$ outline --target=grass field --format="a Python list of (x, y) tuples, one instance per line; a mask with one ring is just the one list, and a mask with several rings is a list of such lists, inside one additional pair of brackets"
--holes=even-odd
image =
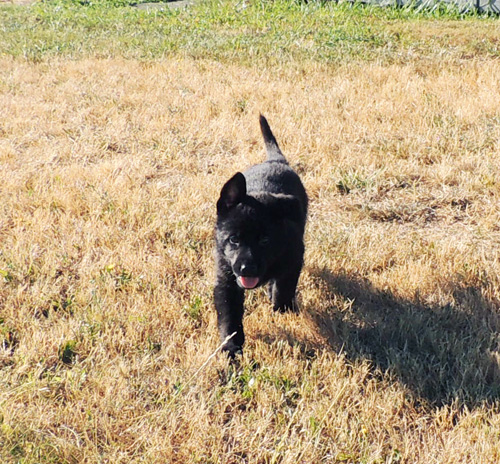
[[(47, 2), (28, 7), (0, 6), (0, 463), (422, 463), (495, 463), (500, 461), (500, 23), (494, 18), (460, 15), (450, 10), (431, 13), (332, 4), (250, 1), (205, 2), (190, 9), (149, 13), (128, 7), (126, 2)], [(274, 315), (263, 290), (247, 294), (245, 354), (233, 367), (216, 350), (219, 344), (212, 299), (214, 206), (222, 185), (233, 173), (265, 158), (258, 126), (258, 112), (265, 114), (286, 156), (301, 175), (311, 200), (306, 236), (306, 261), (299, 285), (300, 315)]]

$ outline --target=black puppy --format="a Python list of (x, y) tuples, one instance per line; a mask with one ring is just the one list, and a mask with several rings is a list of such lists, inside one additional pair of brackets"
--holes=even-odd
[(295, 296), (296, 288), (303, 262), (304, 247), (303, 238), (306, 219), (308, 198), (300, 178), (287, 163), (265, 118), (261, 114), (260, 124), (266, 147), (268, 158), (264, 163), (252, 166), (243, 173), (238, 172), (223, 186), (217, 205), (216, 244), (216, 255), (217, 277), (214, 293), (219, 332), (222, 340), (236, 332), (223, 348), (232, 357), (241, 350), (244, 343), (243, 318), (244, 290), (268, 284), (268, 291), (275, 311), (296, 310)]

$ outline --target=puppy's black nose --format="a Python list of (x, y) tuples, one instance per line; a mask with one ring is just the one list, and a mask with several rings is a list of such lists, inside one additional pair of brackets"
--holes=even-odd
[(240, 275), (243, 276), (256, 276), (257, 274), (257, 266), (252, 264), (247, 264), (243, 263), (240, 267)]

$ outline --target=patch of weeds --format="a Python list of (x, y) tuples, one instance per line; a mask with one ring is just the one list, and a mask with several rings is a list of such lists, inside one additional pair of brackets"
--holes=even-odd
[(241, 100), (237, 100), (234, 105), (236, 112), (241, 113), (245, 113), (247, 109), (247, 100), (245, 99), (239, 99)]
[(68, 365), (73, 364), (77, 355), (76, 347), (77, 343), (76, 340), (68, 340), (62, 344), (59, 348), (58, 353), (59, 358), (63, 363)]
[(245, 365), (242, 369), (238, 369), (236, 365), (231, 365), (227, 372), (223, 373), (221, 380), (225, 384), (222, 390), (230, 390), (241, 395), (241, 397), (248, 400), (253, 398), (257, 389), (258, 384), (262, 374), (258, 372), (259, 364), (253, 361)]
[(497, 186), (497, 179), (495, 175), (491, 174), (484, 174), (480, 176), (480, 181), (482, 185), (488, 189), (491, 189)]
[(397, 449), (393, 449), (391, 454), (388, 455), (388, 460), (387, 458), (386, 462), (396, 463), (401, 462), (403, 457), (402, 456), (401, 452)]
[(92, 321), (93, 322), (86, 322), (82, 323), (82, 328), (87, 335), (88, 335), (91, 340), (96, 340), (101, 333), (103, 329), (102, 330), (102, 325), (100, 322), (96, 322)]
[(24, 448), (19, 444), (14, 444), (10, 449), (10, 455), (15, 458), (22, 458), (26, 456), (26, 454)]
[(116, 265), (113, 263), (104, 266), (103, 271), (109, 274), (113, 273), (115, 269)]
[(204, 243), (204, 241), (199, 239), (194, 239), (192, 238), (188, 240), (186, 244), (186, 248), (187, 248), (194, 251), (200, 251), (200, 249)]
[(149, 336), (147, 338), (147, 347), (148, 351), (152, 353), (156, 353), (160, 352), (162, 345), (162, 343), (154, 340)]
[(297, 402), (300, 397), (298, 386), (296, 382), (284, 376), (277, 376), (275, 377), (271, 377), (270, 381), (274, 384), (275, 388), (281, 392), (283, 401), (286, 406), (293, 407), (297, 407)]
[(50, 212), (55, 213), (64, 213), (65, 211), (65, 209), (61, 202), (60, 202), (57, 200), (52, 200), (49, 205), (49, 208)]
[(254, 398), (257, 391), (265, 385), (270, 385), (280, 392), (282, 397), (282, 407), (291, 408), (295, 408), (300, 397), (297, 383), (285, 376), (279, 375), (274, 375), (267, 369), (261, 369), (259, 363), (252, 361), (240, 369), (236, 366), (232, 365), (226, 373), (220, 378), (225, 384), (222, 390), (229, 389), (235, 393), (239, 393), (243, 399), (250, 400)]
[(122, 268), (120, 269), (113, 263), (104, 266), (100, 273), (101, 278), (104, 282), (108, 276), (113, 280), (115, 288), (118, 290), (122, 290), (130, 284), (133, 279), (132, 273)]
[(129, 284), (132, 280), (132, 274), (129, 272), (125, 270), (121, 270), (120, 272), (115, 278), (116, 287), (120, 289), (124, 287)]
[(116, 204), (114, 200), (111, 197), (108, 192), (104, 192), (101, 197), (102, 203), (102, 212), (101, 217), (107, 214), (111, 214), (115, 212), (116, 208)]
[(201, 312), (203, 305), (203, 301), (200, 296), (196, 296), (191, 299), (190, 303), (183, 308), (183, 309), (190, 319), (195, 322), (196, 327), (200, 327), (198, 326), (201, 325), (202, 317), (202, 312)]
[(374, 184), (374, 179), (377, 173), (372, 174), (371, 176), (367, 176), (357, 171), (350, 170), (341, 172), (340, 177), (336, 184), (336, 188), (340, 194), (345, 195), (350, 193), (353, 191), (365, 191)]
[(0, 318), (0, 349), (12, 352), (13, 353), (16, 347), (18, 346), (19, 342), (14, 329), (13, 329), (6, 325), (4, 319)]
[(62, 298), (58, 300), (52, 300), (51, 303), (52, 310), (56, 312), (62, 312), (66, 313), (70, 315), (73, 315), (74, 310), (73, 312), (74, 299), (72, 296), (68, 296)]
[(180, 393), (181, 393), (184, 388), (184, 385), (181, 380), (177, 380), (173, 385), (174, 394), (176, 395)]
[(12, 274), (9, 270), (4, 269), (0, 269), (0, 277), (3, 278), (4, 282), (10, 283), (11, 282), (15, 279), (14, 278)]
[(309, 425), (312, 435), (314, 436), (321, 431), (321, 425), (322, 421), (314, 416), (310, 416), (309, 419)]
[(335, 459), (339, 462), (361, 462), (363, 461), (359, 461), (359, 456), (356, 454), (345, 452), (339, 452), (335, 457)]

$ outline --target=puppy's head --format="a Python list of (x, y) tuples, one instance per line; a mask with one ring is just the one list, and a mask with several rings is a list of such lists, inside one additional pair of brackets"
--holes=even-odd
[(217, 205), (217, 224), (216, 231), (217, 251), (230, 266), (238, 284), (241, 288), (250, 289), (255, 288), (263, 284), (271, 277), (273, 266), (285, 251), (286, 235), (286, 220), (295, 220), (294, 216), (300, 213), (300, 205), (295, 197), (287, 195), (278, 195), (266, 193), (247, 195), (245, 176), (241, 173), (237, 173), (223, 186)]

